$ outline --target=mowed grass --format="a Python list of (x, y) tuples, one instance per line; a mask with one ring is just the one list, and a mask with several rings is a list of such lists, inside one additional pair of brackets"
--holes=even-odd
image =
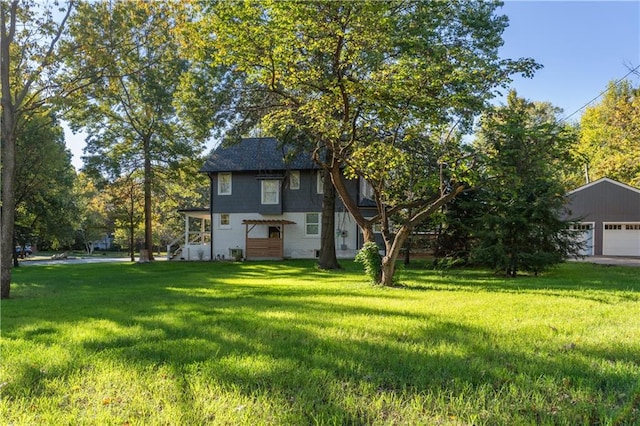
[(568, 263), (541, 277), (502, 278), (481, 270), (437, 272), (416, 265), (398, 272), (400, 287), (382, 288), (368, 285), (358, 266), (346, 261), (343, 272), (321, 272), (309, 260), (278, 263), (174, 263), (32, 266), (15, 269), (12, 299), (1, 302), (0, 420), (1, 424), (172, 425), (442, 424), (449, 425), (557, 424), (562, 425), (593, 424), (625, 425), (640, 424), (640, 269)]

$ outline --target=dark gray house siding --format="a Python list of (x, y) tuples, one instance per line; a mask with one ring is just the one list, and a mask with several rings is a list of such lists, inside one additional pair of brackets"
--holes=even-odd
[[(293, 155), (279, 144), (274, 138), (247, 138), (234, 145), (218, 148), (213, 152), (200, 171), (209, 175), (211, 182), (210, 208), (212, 213), (252, 213), (256, 212), (267, 215), (274, 215), (286, 212), (321, 212), (323, 195), (317, 193), (317, 175), (320, 170), (307, 154)], [(261, 200), (261, 179), (280, 179), (281, 187), (279, 205), (262, 205)], [(230, 195), (218, 195), (218, 173), (232, 173), (232, 189)], [(350, 180), (345, 183), (353, 198), (359, 200), (360, 205), (364, 207), (376, 206), (372, 201), (360, 198), (357, 180)], [(289, 179), (291, 171), (298, 171), (300, 175), (300, 189), (290, 189)], [(341, 212), (344, 208), (339, 198), (336, 202), (336, 209)]]
[(253, 172), (232, 172), (232, 190), (230, 195), (218, 195), (218, 172), (210, 173), (211, 181), (211, 212), (216, 213), (232, 213), (255, 212), (263, 214), (280, 214), (284, 211), (291, 212), (320, 212), (322, 205), (322, 194), (317, 194), (316, 183), (316, 171), (300, 171), (300, 189), (294, 190), (289, 188), (287, 177), (280, 175), (280, 194), (278, 206), (270, 205), (262, 205), (261, 200), (261, 180), (266, 179)]
[(616, 223), (640, 223), (640, 190), (609, 179), (604, 178), (578, 188), (567, 195), (568, 203), (569, 218), (580, 222), (593, 224), (593, 255), (599, 255), (608, 254), (603, 252), (605, 224)]

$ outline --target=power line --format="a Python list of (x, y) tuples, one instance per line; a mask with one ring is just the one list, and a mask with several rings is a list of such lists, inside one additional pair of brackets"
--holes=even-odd
[[(605, 89), (592, 99), (585, 104), (569, 115), (559, 120), (561, 122), (565, 121), (579, 112), (588, 106), (599, 98), (608, 91), (608, 87)], [(622, 81), (631, 74), (640, 69), (640, 65), (638, 65), (622, 77), (615, 81), (613, 85), (616, 85)]]

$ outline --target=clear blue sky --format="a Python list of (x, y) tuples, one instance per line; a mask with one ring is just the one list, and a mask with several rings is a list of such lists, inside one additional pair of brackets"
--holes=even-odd
[[(640, 65), (640, 1), (512, 1), (505, 1), (501, 12), (509, 17), (509, 26), (503, 34), (504, 44), (500, 55), (508, 58), (531, 57), (544, 66), (532, 79), (515, 78), (513, 86), (521, 97), (536, 101), (548, 101), (564, 110), (565, 116), (571, 115), (605, 90), (609, 82), (624, 77), (631, 69)], [(640, 79), (636, 74), (628, 77), (636, 87), (640, 83)], [(570, 122), (579, 119), (581, 111), (570, 117)]]
[[(503, 35), (504, 43), (500, 56), (507, 58), (531, 57), (544, 66), (532, 79), (515, 78), (513, 84), (519, 95), (533, 101), (547, 101), (563, 109), (566, 116), (574, 113), (605, 90), (610, 81), (622, 78), (630, 69), (640, 65), (640, 0), (632, 1), (527, 1), (507, 0), (500, 12), (509, 17), (509, 26)], [(84, 144), (84, 136), (67, 134), (67, 145), (74, 155), (73, 163), (78, 170), (82, 165), (81, 157)], [(636, 86), (640, 85), (640, 77), (631, 74), (628, 78)], [(571, 117), (570, 121), (579, 119), (582, 110)]]

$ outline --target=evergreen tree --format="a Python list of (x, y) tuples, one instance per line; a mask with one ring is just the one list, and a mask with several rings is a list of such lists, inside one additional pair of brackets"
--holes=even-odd
[(518, 97), (514, 91), (508, 95), (508, 104), (494, 109), (482, 117), (478, 147), (483, 157), (483, 171), (485, 182), (479, 193), (481, 204), (480, 221), (475, 225), (479, 244), (473, 251), (473, 260), (488, 265), (511, 276), (516, 276), (518, 271), (540, 272), (553, 265), (563, 261), (568, 255), (576, 254), (578, 247), (569, 228), (569, 224), (563, 217), (566, 189), (562, 186), (561, 171), (562, 159), (568, 155), (569, 147), (575, 137), (575, 133), (569, 126), (561, 124), (557, 118), (559, 111), (548, 104), (533, 103)]

